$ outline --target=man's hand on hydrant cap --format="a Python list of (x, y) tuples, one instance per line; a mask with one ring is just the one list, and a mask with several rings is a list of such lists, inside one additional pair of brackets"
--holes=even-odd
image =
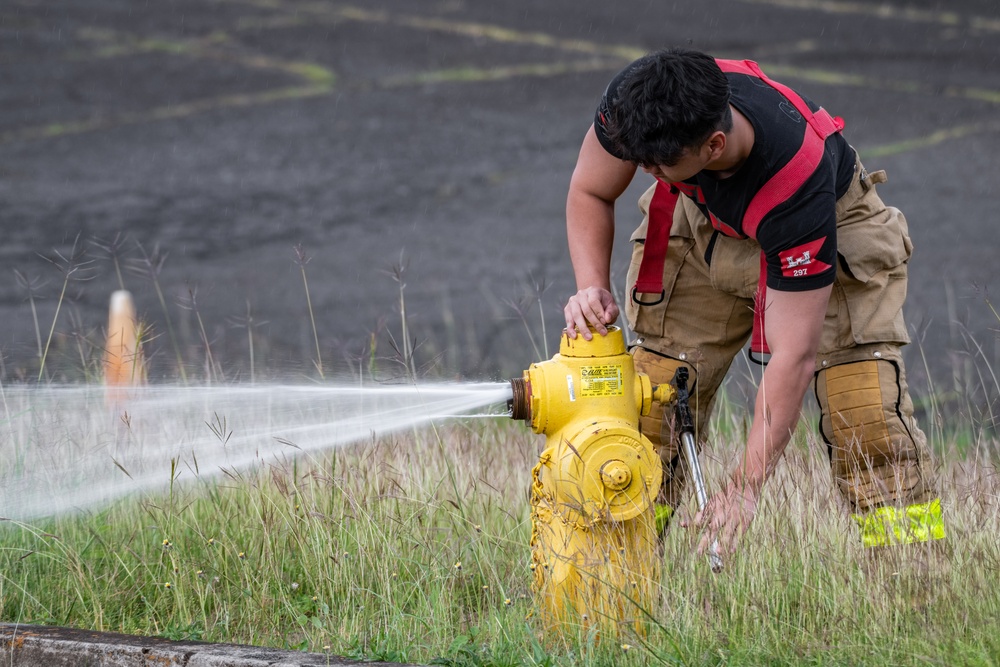
[(718, 540), (719, 551), (723, 554), (735, 552), (740, 539), (751, 523), (756, 513), (758, 504), (757, 495), (750, 489), (742, 489), (731, 483), (726, 490), (717, 493), (711, 497), (704, 511), (699, 511), (692, 520), (682, 519), (681, 526), (685, 528), (693, 528), (702, 532), (697, 549), (699, 556), (707, 553), (713, 541)]
[(614, 323), (619, 315), (619, 309), (610, 291), (599, 287), (589, 287), (580, 290), (569, 299), (564, 309), (567, 332), (570, 338), (575, 338), (578, 332), (587, 340), (591, 340), (592, 336), (590, 329), (591, 325), (602, 337), (608, 333), (607, 326)]

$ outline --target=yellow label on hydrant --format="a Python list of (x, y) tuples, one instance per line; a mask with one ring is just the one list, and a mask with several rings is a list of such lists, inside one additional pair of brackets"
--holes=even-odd
[(624, 389), (622, 381), (622, 369), (620, 365), (613, 364), (611, 365), (587, 366), (581, 367), (581, 387), (580, 391), (581, 397), (593, 397), (620, 396), (624, 394)]

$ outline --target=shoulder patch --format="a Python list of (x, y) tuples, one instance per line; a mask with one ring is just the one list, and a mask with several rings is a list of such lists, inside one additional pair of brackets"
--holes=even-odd
[(784, 251), (779, 252), (783, 277), (799, 277), (812, 276), (822, 273), (831, 268), (832, 266), (816, 258), (826, 239), (826, 236)]

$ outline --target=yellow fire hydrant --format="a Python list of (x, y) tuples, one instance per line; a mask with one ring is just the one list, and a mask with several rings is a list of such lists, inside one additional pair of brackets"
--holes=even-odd
[(563, 332), (559, 353), (549, 360), (534, 364), (518, 379), (512, 380), (512, 418), (525, 420), (536, 433), (547, 435), (546, 445), (533, 472), (531, 495), (532, 529), (531, 545), (535, 592), (540, 613), (548, 626), (634, 623), (642, 620), (655, 601), (660, 572), (652, 505), (662, 481), (661, 462), (650, 441), (638, 429), (639, 416), (647, 414), (654, 399), (669, 404), (676, 396), (670, 384), (654, 388), (646, 375), (636, 372), (619, 327), (611, 327), (607, 336), (594, 335), (589, 342), (581, 336), (571, 339)]

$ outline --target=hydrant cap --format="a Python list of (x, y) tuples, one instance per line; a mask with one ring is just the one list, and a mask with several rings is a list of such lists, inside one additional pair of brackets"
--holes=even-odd
[(560, 355), (567, 357), (611, 357), (624, 354), (627, 352), (621, 328), (616, 326), (609, 326), (607, 335), (603, 336), (592, 330), (592, 339), (588, 341), (579, 335), (571, 339), (564, 329), (560, 344)]

